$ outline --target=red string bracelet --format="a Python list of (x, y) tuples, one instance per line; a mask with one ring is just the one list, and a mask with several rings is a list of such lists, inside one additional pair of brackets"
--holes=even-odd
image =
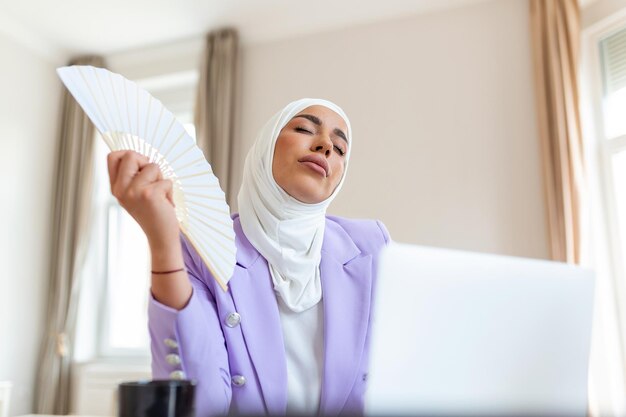
[(184, 266), (183, 268), (167, 271), (151, 271), (152, 274), (169, 274), (183, 271), (185, 270)]

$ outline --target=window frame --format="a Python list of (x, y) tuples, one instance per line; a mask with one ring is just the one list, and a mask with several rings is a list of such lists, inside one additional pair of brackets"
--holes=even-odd
[(623, 395), (626, 384), (626, 375), (624, 371), (626, 364), (626, 276), (622, 259), (622, 247), (626, 242), (620, 242), (616, 196), (614, 192), (613, 167), (610, 159), (614, 153), (626, 148), (626, 135), (610, 139), (605, 131), (604, 108), (603, 64), (600, 46), (601, 40), (626, 27), (626, 8), (583, 30), (581, 34), (579, 90), (579, 103), (583, 133), (582, 138), (589, 189), (590, 215), (588, 219), (591, 233), (583, 243), (583, 265), (594, 268), (596, 273), (594, 313), (594, 327), (592, 339), (590, 378), (590, 404), (592, 416), (607, 413), (621, 415), (626, 408), (626, 400)]
[[(107, 200), (102, 210), (104, 211), (104, 227), (106, 231), (105, 238), (104, 253), (101, 255), (104, 256), (103, 287), (102, 296), (101, 300), (102, 306), (98, 320), (97, 350), (99, 359), (124, 358), (130, 358), (145, 359), (150, 357), (150, 348), (149, 344), (142, 348), (122, 348), (112, 346), (108, 336), (111, 324), (110, 317), (110, 292), (108, 286), (111, 278), (110, 263), (110, 253), (111, 235), (109, 234), (111, 223), (111, 210), (117, 211), (116, 215), (123, 215), (119, 212), (124, 210), (112, 195)], [(149, 283), (145, 296), (149, 296)]]

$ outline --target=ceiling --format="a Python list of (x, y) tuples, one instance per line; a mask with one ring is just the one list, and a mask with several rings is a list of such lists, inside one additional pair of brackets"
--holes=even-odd
[(0, 31), (32, 46), (55, 53), (91, 53), (106, 54), (195, 37), (215, 28), (231, 25), (239, 29), (242, 43), (267, 41), (317, 31), (337, 29), (342, 27), (412, 14), (422, 13), (479, 2), (485, 0), (386, 0), (382, 1), (346, 0), (318, 0), (305, 2), (301, 0), (110, 0), (103, 1), (85, 0), (0, 0)]
[[(0, 31), (37, 50), (45, 55), (54, 56), (82, 53), (106, 54), (195, 37), (215, 28), (231, 25), (239, 29), (242, 43), (260, 42), (320, 31), (329, 30), (380, 20), (456, 7), (486, 0), (317, 0), (313, 1), (289, 0), (110, 0), (102, 1), (82, 0), (0, 0)], [(580, 0), (583, 5), (597, 0)]]

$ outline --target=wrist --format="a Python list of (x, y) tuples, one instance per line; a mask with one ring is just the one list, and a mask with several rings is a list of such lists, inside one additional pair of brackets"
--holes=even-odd
[(182, 268), (184, 267), (184, 260), (181, 247), (180, 242), (176, 240), (175, 244), (159, 245), (151, 245), (151, 266), (153, 271), (167, 271)]
[(174, 235), (153, 237), (147, 236), (149, 245), (151, 252), (158, 254), (161, 254), (180, 250), (180, 239), (178, 234)]

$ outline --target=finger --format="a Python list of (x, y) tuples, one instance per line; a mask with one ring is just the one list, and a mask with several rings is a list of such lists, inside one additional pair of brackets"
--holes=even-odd
[(131, 182), (140, 169), (148, 164), (148, 158), (131, 150), (130, 152), (123, 156), (119, 164), (119, 168), (117, 172), (117, 176), (113, 186), (112, 190), (119, 192), (127, 190)]
[(173, 181), (170, 179), (166, 179), (160, 178), (159, 180), (154, 183), (155, 184), (160, 184), (159, 189), (164, 190), (165, 190), (165, 196), (170, 203), (174, 206), (175, 206), (173, 198)]
[(162, 179), (160, 168), (155, 163), (150, 163), (139, 169), (138, 173), (134, 177), (129, 185), (129, 189), (141, 189), (158, 181)]
[(151, 194), (156, 195), (160, 195), (167, 199), (170, 203), (174, 206), (172, 198), (173, 192), (173, 184), (171, 180), (167, 179), (166, 180), (162, 180), (154, 182), (147, 187), (149, 189)]
[(175, 207), (175, 205), (173, 197), (173, 183), (172, 181), (168, 179), (169, 180), (163, 180), (169, 182), (169, 188), (166, 195), (171, 204)]
[(113, 190), (113, 185), (115, 182), (118, 174), (118, 170), (121, 159), (130, 151), (126, 150), (122, 150), (118, 151), (114, 151), (110, 152), (107, 156), (107, 165), (111, 190)]

